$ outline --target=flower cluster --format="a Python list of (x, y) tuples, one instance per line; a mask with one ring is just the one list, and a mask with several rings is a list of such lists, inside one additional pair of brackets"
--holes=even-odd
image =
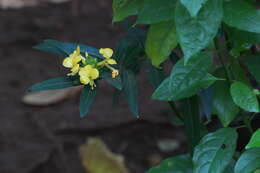
[(85, 51), (84, 57), (81, 53), (80, 48), (81, 47), (77, 46), (76, 50), (71, 54), (63, 60), (63, 66), (70, 69), (71, 72), (66, 75), (71, 76), (79, 75), (80, 82), (84, 85), (90, 85), (92, 89), (96, 86), (94, 80), (98, 79), (100, 75), (100, 70), (105, 67), (111, 70), (111, 72), (112, 78), (116, 78), (119, 74), (118, 70), (111, 66), (117, 64), (117, 63), (113, 58), (112, 60), (113, 50), (109, 48), (102, 48), (98, 51), (103, 57), (104, 59), (98, 63), (97, 59), (91, 56), (86, 52)]

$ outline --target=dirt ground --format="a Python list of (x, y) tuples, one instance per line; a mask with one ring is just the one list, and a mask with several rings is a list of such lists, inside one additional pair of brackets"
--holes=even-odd
[(78, 150), (79, 146), (84, 143), (88, 137), (97, 136), (103, 139), (110, 149), (114, 152), (125, 156), (125, 163), (132, 173), (143, 173), (157, 160), (163, 159), (169, 156), (185, 152), (185, 146), (168, 153), (163, 152), (158, 148), (157, 143), (165, 139), (176, 139), (182, 147), (186, 145), (182, 129), (173, 128), (166, 120), (170, 112), (167, 105), (151, 100), (150, 96), (152, 91), (144, 77), (140, 78), (140, 97), (141, 119), (135, 119), (130, 113), (124, 100), (120, 100), (120, 104), (116, 108), (112, 106), (112, 88), (105, 83), (101, 85), (101, 91), (96, 102), (87, 118), (80, 120), (78, 110), (79, 102), (78, 97), (63, 102), (59, 104), (47, 107), (33, 107), (24, 105), (21, 101), (26, 89), (35, 83), (50, 78), (64, 75), (65, 71), (61, 65), (62, 57), (36, 51), (30, 48), (45, 39), (54, 39), (62, 41), (79, 42), (98, 47), (115, 47), (116, 42), (122, 35), (120, 30), (111, 24), (111, 2), (106, 0), (81, 0), (78, 7), (69, 2), (61, 4), (43, 4), (37, 7), (32, 7), (16, 10), (0, 10), (0, 55), (1, 59), (0, 70), (0, 173), (81, 173), (85, 172), (81, 165)]

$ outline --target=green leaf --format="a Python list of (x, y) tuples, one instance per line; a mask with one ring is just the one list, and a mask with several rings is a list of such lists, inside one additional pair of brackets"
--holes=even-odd
[(154, 89), (156, 89), (161, 83), (165, 78), (164, 72), (163, 69), (159, 69), (154, 67), (154, 66), (151, 65), (153, 64), (149, 64), (147, 68), (148, 69), (147, 72), (148, 77), (149, 81), (153, 88)]
[(135, 75), (132, 71), (126, 70), (124, 70), (123, 73), (123, 90), (127, 100), (128, 101), (128, 105), (133, 114), (137, 117), (139, 117), (138, 104), (138, 89), (137, 80)]
[(245, 43), (249, 43), (256, 44), (260, 43), (260, 35), (259, 33), (255, 33), (241, 30), (234, 28), (230, 28), (226, 29), (228, 33), (230, 39), (238, 42)]
[(97, 90), (98, 90), (96, 86), (93, 90), (89, 85), (85, 85), (83, 89), (80, 96), (80, 117), (83, 118), (86, 116), (95, 99), (97, 94)]
[[(234, 120), (237, 115), (239, 111), (239, 109), (235, 104), (230, 94), (230, 85), (228, 81), (218, 81), (214, 83), (212, 87), (214, 92), (213, 97), (214, 97), (213, 104), (213, 110), (217, 115), (221, 122), (224, 127), (226, 127)], [(215, 75), (218, 77), (225, 77), (225, 72), (223, 68), (219, 68), (214, 74)]]
[(260, 33), (260, 14), (259, 10), (258, 10), (245, 1), (243, 0), (228, 0), (230, 1), (225, 1), (224, 6), (224, 22), (229, 25), (233, 27), (235, 27), (241, 30), (243, 30), (251, 32)]
[(97, 57), (102, 58), (102, 56), (103, 55), (99, 54), (99, 50), (95, 48), (81, 44), (74, 43), (70, 43), (62, 42), (54, 40), (44, 40), (44, 42), (40, 44), (33, 47), (34, 48), (43, 51), (60, 55), (64, 57), (68, 56), (75, 50), (77, 46), (81, 46), (80, 47), (82, 53), (87, 52), (91, 55)]
[(193, 1), (187, 0), (181, 0), (180, 2), (184, 5), (189, 12), (192, 17), (195, 17), (204, 4), (208, 1), (206, 0), (191, 0)]
[(40, 91), (47, 90), (54, 90), (67, 88), (76, 86), (81, 85), (78, 79), (78, 78), (66, 76), (67, 77), (60, 77), (51, 79), (38, 83), (34, 85), (30, 88), (29, 87), (28, 92)]
[(249, 142), (246, 146), (246, 149), (257, 148), (255, 147), (260, 147), (260, 128), (256, 131), (255, 131), (251, 138)]
[(260, 67), (259, 69), (260, 65), (260, 56), (258, 55), (254, 56), (246, 56), (241, 58), (244, 63), (245, 61), (245, 63), (247, 66), (251, 74), (252, 74), (259, 84), (260, 84)]
[(234, 103), (243, 109), (249, 112), (259, 112), (259, 106), (257, 98), (252, 89), (250, 88), (245, 84), (241, 82), (234, 82), (231, 86), (230, 90), (232, 98), (233, 98)]
[(260, 168), (260, 148), (254, 148), (246, 151), (242, 154), (236, 164), (235, 169), (235, 173), (252, 173), (254, 171), (258, 168)]
[(184, 64), (184, 60), (183, 58), (177, 62), (172, 71), (170, 77), (166, 78), (158, 88), (157, 88), (152, 97), (155, 99), (162, 100), (168, 100), (168, 101), (181, 99), (184, 98), (189, 97), (196, 94), (200, 89), (208, 86), (210, 81), (211, 85), (212, 84), (211, 79), (209, 80), (209, 76), (207, 76), (207, 72), (211, 66), (212, 64), (212, 60), (211, 53), (207, 53), (205, 52), (197, 55), (191, 58), (189, 62), (185, 65)]
[(230, 128), (223, 128), (213, 133), (210, 133), (204, 137), (202, 139), (195, 149), (193, 159), (194, 170), (193, 173), (223, 173), (223, 172), (226, 168), (230, 162), (235, 151), (236, 147), (237, 134), (235, 130)]
[(192, 163), (191, 159), (189, 155), (183, 155), (179, 156), (167, 159), (163, 161), (160, 165), (153, 167), (146, 172), (147, 173), (192, 173)]
[(156, 24), (151, 25), (147, 35), (147, 39), (145, 45), (145, 49), (146, 53), (151, 60), (153, 65), (157, 67), (168, 58), (174, 48), (177, 46), (178, 42), (174, 21), (167, 21), (169, 22), (164, 22)]
[(136, 15), (141, 7), (143, 6), (143, 0), (113, 0), (113, 22), (118, 22), (123, 20), (127, 17), (131, 16), (132, 15)]
[(112, 85), (119, 90), (121, 90), (123, 86), (122, 87), (122, 82), (120, 76), (115, 77), (117, 78), (112, 78), (111, 73), (112, 72), (103, 72), (101, 75), (101, 77), (105, 79), (108, 83)]
[(157, 23), (165, 21), (173, 20), (174, 18), (174, 14), (176, 2), (176, 0), (145, 0), (143, 8), (140, 10), (139, 15), (136, 22), (138, 24), (150, 24)]
[(208, 0), (204, 7), (201, 9), (196, 18), (192, 18), (189, 13), (186, 9), (181, 3), (177, 3), (175, 16), (175, 20), (177, 33), (181, 47), (184, 53), (185, 63), (194, 55), (209, 45), (217, 33), (221, 22), (223, 13), (222, 4), (222, 0)]

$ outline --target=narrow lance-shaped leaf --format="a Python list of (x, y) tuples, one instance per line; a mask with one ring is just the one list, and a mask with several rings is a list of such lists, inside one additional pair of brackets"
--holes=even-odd
[(259, 147), (260, 149), (260, 128), (256, 131), (255, 131), (246, 147), (246, 149), (254, 148)]
[(82, 118), (86, 116), (96, 97), (98, 88), (96, 86), (93, 90), (89, 85), (85, 85), (83, 89), (80, 96), (80, 117)]
[(49, 90), (54, 90), (67, 88), (76, 86), (80, 85), (80, 83), (78, 79), (74, 77), (71, 77), (68, 76), (64, 77), (60, 77), (51, 79), (38, 83), (34, 85), (30, 88), (29, 87), (28, 92), (38, 91)]
[(179, 156), (167, 159), (163, 161), (160, 165), (153, 167), (146, 172), (147, 173), (192, 173), (192, 163), (191, 159), (189, 155), (183, 155)]
[(197, 15), (196, 18), (192, 18), (189, 13), (183, 5), (179, 2), (176, 7), (175, 14), (175, 20), (177, 33), (181, 47), (184, 53), (185, 63), (187, 63), (190, 58), (208, 46), (215, 36), (218, 30), (222, 19), (223, 13), (222, 4), (222, 0), (208, 0), (207, 2)]
[(241, 58), (244, 63), (245, 61), (245, 63), (247, 66), (250, 72), (254, 77), (259, 84), (260, 84), (260, 67), (259, 69), (260, 65), (260, 55), (256, 55), (254, 56), (246, 56)]
[(224, 2), (224, 22), (229, 25), (237, 28), (241, 30), (243, 30), (251, 32), (260, 33), (260, 14), (259, 10), (258, 10), (252, 6), (247, 2), (243, 0), (230, 0)]
[(231, 94), (232, 97), (235, 104), (236, 104), (243, 109), (249, 112), (259, 112), (259, 104), (256, 96), (251, 88), (250, 88), (245, 84), (241, 82), (234, 82), (231, 86), (230, 90)]
[(105, 79), (108, 83), (112, 85), (119, 90), (123, 89), (122, 88), (122, 84), (121, 77), (119, 76), (115, 77), (117, 78), (112, 78), (111, 73), (109, 72), (103, 72), (101, 75), (101, 77)]
[(241, 155), (237, 162), (235, 166), (235, 173), (251, 173), (257, 169), (258, 168), (260, 168), (260, 148), (254, 148), (246, 151)]
[(223, 128), (213, 133), (210, 133), (204, 137), (196, 147), (194, 152), (193, 161), (194, 168), (193, 173), (223, 173), (223, 172), (226, 168), (230, 162), (235, 151), (236, 147), (237, 134), (235, 130), (236, 129), (227, 128)]
[(152, 25), (151, 26), (149, 30), (147, 35), (147, 39), (145, 45), (145, 49), (146, 53), (151, 60), (153, 65), (157, 67), (168, 58), (174, 48), (177, 46), (178, 42), (174, 21), (167, 21), (169, 22), (164, 22)]
[(192, 17), (195, 17), (204, 4), (208, 1), (206, 0), (191, 0), (193, 1), (187, 0), (181, 0), (180, 2), (184, 5), (189, 12)]

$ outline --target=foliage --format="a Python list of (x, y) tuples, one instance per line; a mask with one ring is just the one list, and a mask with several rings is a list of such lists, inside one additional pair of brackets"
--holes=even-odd
[[(46, 40), (34, 48), (44, 51), (71, 58), (66, 60), (72, 64), (65, 63), (71, 70), (70, 76), (51, 79), (32, 86), (28, 91), (38, 91), (52, 89), (59, 89), (81, 85), (85, 85), (81, 95), (80, 112), (82, 118), (87, 114), (98, 92), (98, 82), (103, 79), (116, 88), (115, 98), (122, 92), (128, 102), (129, 108), (135, 116), (139, 116), (138, 97), (138, 75), (142, 69), (146, 68), (148, 72), (147, 76), (154, 89), (153, 99), (164, 101), (170, 105), (175, 115), (184, 124), (188, 142), (189, 154), (173, 157), (164, 161), (159, 165), (150, 169), (147, 173), (166, 173), (170, 172), (195, 173), (251, 173), (260, 169), (259, 130), (254, 133), (251, 123), (255, 116), (259, 112), (258, 91), (258, 85), (255, 81), (260, 82), (260, 56), (256, 44), (260, 42), (260, 10), (255, 9), (255, 0), (195, 0), (191, 1), (185, 0), (113, 0), (113, 22), (121, 22), (130, 18), (125, 37), (120, 40), (113, 56), (111, 51), (103, 52), (108, 49), (98, 49), (85, 45), (74, 43), (67, 43), (51, 40)], [(236, 146), (239, 142), (237, 128), (247, 128), (253, 137), (243, 151), (236, 151)], [(166, 64), (174, 64), (169, 75), (165, 74)], [(207, 124), (209, 122), (216, 124), (217, 129), (209, 131)], [(88, 65), (92, 67), (86, 67), (83, 76), (82, 68)], [(238, 152), (240, 156), (237, 160)]]

